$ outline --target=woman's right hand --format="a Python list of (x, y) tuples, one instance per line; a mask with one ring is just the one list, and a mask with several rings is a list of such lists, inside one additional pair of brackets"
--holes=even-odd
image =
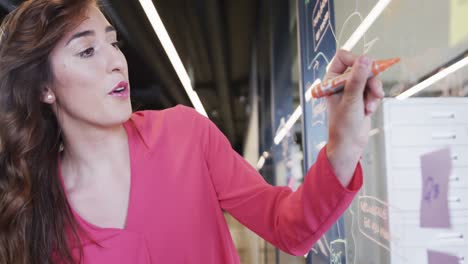
[(384, 94), (381, 81), (376, 77), (368, 78), (373, 60), (366, 56), (358, 56), (348, 51), (340, 50), (336, 54), (325, 77), (325, 81), (342, 74), (350, 67), (352, 67), (350, 79), (346, 83), (343, 93), (334, 94), (327, 97), (327, 103), (329, 122), (329, 140), (327, 146), (327, 156), (339, 179), (344, 186), (347, 186), (351, 179), (357, 164), (367, 144), (370, 127), (370, 117), (376, 110)]

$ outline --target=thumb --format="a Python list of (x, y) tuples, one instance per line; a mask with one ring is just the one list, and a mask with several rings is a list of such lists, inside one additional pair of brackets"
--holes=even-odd
[(365, 56), (360, 56), (354, 63), (351, 71), (351, 75), (350, 79), (346, 82), (345, 89), (345, 95), (358, 98), (363, 98), (365, 87), (370, 73), (372, 61), (369, 57)]

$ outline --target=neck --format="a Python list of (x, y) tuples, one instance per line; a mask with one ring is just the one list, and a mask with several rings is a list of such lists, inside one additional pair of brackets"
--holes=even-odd
[[(128, 158), (129, 152), (127, 135), (122, 123), (112, 127), (99, 127), (87, 125), (73, 126), (66, 126), (62, 127), (64, 134), (64, 150), (62, 156), (62, 170), (64, 181), (68, 183), (67, 185), (71, 187), (75, 186), (92, 184), (99, 180), (109, 181), (102, 177), (110, 177), (114, 172), (125, 168), (124, 166), (128, 164)], [(101, 177), (95, 177), (95, 175), (105, 175)]]

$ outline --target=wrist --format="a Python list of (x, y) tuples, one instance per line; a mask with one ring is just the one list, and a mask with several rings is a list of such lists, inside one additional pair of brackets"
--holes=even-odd
[(340, 143), (338, 145), (336, 141), (330, 140), (326, 147), (326, 153), (329, 161), (337, 177), (344, 187), (348, 186), (353, 176), (358, 163), (361, 156), (362, 151), (357, 147), (350, 144)]

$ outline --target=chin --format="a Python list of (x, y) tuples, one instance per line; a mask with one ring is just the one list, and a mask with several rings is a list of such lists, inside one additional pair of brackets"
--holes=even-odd
[(123, 123), (129, 120), (132, 114), (132, 109), (130, 103), (129, 106), (124, 108), (119, 111), (118, 112), (118, 116), (117, 114), (116, 119), (118, 119), (120, 123)]
[(129, 106), (121, 107), (117, 108), (119, 109), (113, 108), (111, 112), (110, 110), (108, 113), (108, 118), (106, 123), (109, 125), (119, 125), (124, 123), (129, 120), (132, 114), (132, 109), (130, 104), (127, 105)]

